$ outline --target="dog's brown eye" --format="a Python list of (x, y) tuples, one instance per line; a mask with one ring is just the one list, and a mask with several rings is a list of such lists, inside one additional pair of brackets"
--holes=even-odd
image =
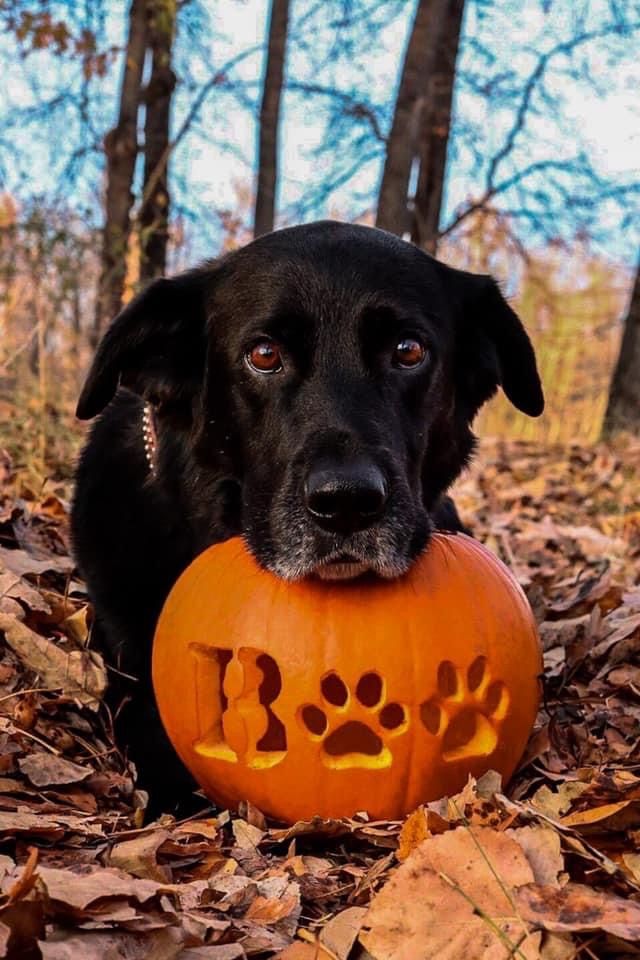
[(405, 369), (410, 369), (419, 366), (424, 360), (427, 352), (425, 346), (420, 341), (413, 337), (406, 337), (399, 341), (394, 350), (392, 359), (395, 366)]
[(282, 368), (282, 359), (280, 351), (277, 345), (268, 339), (264, 339), (257, 342), (245, 356), (247, 362), (254, 371), (265, 374), (270, 374), (279, 372)]

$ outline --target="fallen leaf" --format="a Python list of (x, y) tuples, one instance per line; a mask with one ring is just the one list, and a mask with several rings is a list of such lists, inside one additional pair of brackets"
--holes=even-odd
[(64, 620), (62, 625), (66, 635), (72, 639), (78, 646), (86, 646), (89, 635), (88, 617), (89, 607), (85, 604), (75, 612)]
[(506, 835), (511, 837), (517, 842), (524, 852), (533, 872), (535, 882), (540, 884), (557, 885), (559, 876), (564, 869), (564, 859), (561, 852), (560, 835), (550, 827), (537, 824), (512, 829), (505, 831)]
[(404, 861), (417, 846), (425, 839), (430, 836), (430, 832), (427, 821), (427, 816), (423, 806), (420, 806), (410, 814), (403, 824), (400, 832), (398, 848), (396, 855), (399, 861)]
[(144, 833), (136, 838), (116, 844), (111, 850), (109, 856), (109, 865), (132, 874), (133, 876), (166, 883), (171, 881), (171, 872), (168, 867), (158, 864), (157, 859), (158, 850), (170, 835), (167, 830), (160, 829), (148, 833)]
[(264, 831), (242, 819), (235, 819), (232, 824), (232, 829), (237, 845), (243, 850), (255, 851), (262, 840), (264, 836)]
[(305, 943), (297, 941), (293, 943), (284, 950), (277, 954), (274, 960), (325, 960), (327, 955), (325, 951), (316, 944)]
[(66, 930), (60, 930), (38, 943), (42, 956), (42, 960), (173, 960), (182, 955), (180, 932), (168, 927), (145, 935), (123, 932), (85, 932), (71, 933)]
[(29, 856), (19, 877), (6, 892), (7, 898), (7, 905), (11, 905), (27, 896), (34, 887), (36, 880), (36, 868), (38, 861), (38, 852), (37, 848), (31, 848), (29, 852)]
[(326, 819), (315, 817), (307, 821), (298, 821), (290, 827), (284, 828), (271, 829), (267, 835), (268, 839), (275, 842), (287, 842), (297, 837), (306, 836), (339, 837), (350, 833), (354, 830), (347, 820)]
[(633, 801), (627, 800), (614, 803), (593, 807), (562, 817), (561, 822), (563, 826), (578, 829), (593, 827), (616, 830), (625, 829), (635, 826), (640, 822), (640, 801)]
[(320, 943), (324, 946), (339, 960), (347, 960), (360, 931), (362, 924), (367, 913), (366, 908), (353, 906), (343, 910), (331, 919), (321, 930), (319, 935)]
[(376, 960), (460, 960), (503, 960), (506, 951), (518, 945), (518, 957), (535, 960), (539, 953), (540, 938), (522, 922), (514, 905), (513, 888), (532, 881), (533, 873), (521, 848), (513, 839), (487, 828), (460, 828), (426, 840), (396, 869), (389, 881), (374, 899), (364, 920), (359, 940)]
[(85, 911), (93, 902), (107, 898), (116, 898), (133, 899), (140, 903), (144, 903), (157, 895), (165, 886), (150, 880), (134, 878), (113, 868), (91, 868), (78, 872), (55, 868), (39, 867), (40, 879), (45, 886), (50, 899), (76, 911)]
[(180, 952), (177, 956), (176, 960), (244, 960), (246, 954), (240, 943), (229, 944), (211, 945), (200, 947), (188, 948)]
[(543, 943), (540, 956), (540, 960), (576, 960), (576, 948), (570, 936), (566, 935), (547, 933)]
[(534, 795), (531, 800), (532, 804), (548, 816), (555, 819), (568, 810), (574, 800), (579, 798), (589, 787), (588, 783), (571, 780), (559, 785), (557, 791), (553, 791), (546, 785), (542, 786)]
[[(39, 591), (38, 591), (15, 573), (5, 570), (0, 563), (0, 604), (7, 600), (19, 601), (29, 609), (46, 613), (50, 613), (50, 607)], [(17, 608), (21, 620), (25, 614), (18, 603)], [(11, 608), (6, 607), (2, 612), (11, 613)]]
[(106, 671), (101, 657), (93, 651), (72, 650), (67, 653), (51, 641), (41, 636), (9, 615), (0, 614), (0, 629), (4, 632), (6, 641), (29, 669), (38, 674), (43, 685), (48, 688), (61, 690), (92, 709), (97, 710), (107, 684)]
[(29, 780), (34, 785), (40, 787), (46, 786), (77, 783), (87, 779), (92, 773), (91, 768), (79, 765), (54, 754), (41, 752), (42, 753), (33, 753), (19, 760), (18, 765), (20, 770)]
[(25, 551), (20, 549), (7, 549), (0, 546), (0, 560), (4, 567), (18, 576), (31, 575), (37, 576), (49, 572), (67, 574), (71, 573), (75, 566), (70, 557), (48, 555), (45, 560), (36, 560)]
[(636, 883), (640, 883), (640, 853), (624, 852), (622, 855), (622, 861), (633, 877), (633, 878)]
[(173, 831), (174, 835), (195, 835), (205, 837), (211, 839), (217, 839), (219, 835), (221, 824), (219, 818), (210, 818), (208, 819), (199, 819), (187, 821), (176, 826)]
[(17, 834), (25, 834), (42, 837), (49, 840), (61, 839), (66, 833), (77, 833), (83, 835), (102, 838), (104, 834), (100, 824), (88, 818), (58, 814), (54, 816), (31, 812), (28, 808), (19, 807), (16, 811), (10, 811), (0, 810), (0, 836), (10, 837)]
[(280, 899), (267, 898), (262, 896), (257, 896), (251, 903), (245, 914), (246, 919), (259, 920), (268, 923), (276, 922), (291, 915), (298, 905), (298, 900), (294, 897), (287, 897)]
[(267, 829), (267, 823), (263, 813), (249, 801), (243, 800), (238, 807), (238, 812), (239, 816), (250, 824), (259, 829), (264, 833)]
[(601, 892), (585, 885), (572, 883), (561, 888), (532, 884), (521, 885), (515, 892), (516, 902), (523, 917), (538, 928), (558, 933), (603, 931), (628, 940), (640, 940), (640, 904), (633, 901)]

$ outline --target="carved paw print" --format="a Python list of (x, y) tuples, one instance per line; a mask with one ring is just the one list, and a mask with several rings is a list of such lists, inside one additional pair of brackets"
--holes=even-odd
[(429, 733), (442, 738), (442, 757), (445, 762), (452, 762), (463, 759), (488, 756), (495, 750), (498, 740), (500, 727), (509, 706), (509, 692), (501, 680), (492, 680), (485, 657), (479, 656), (471, 664), (465, 674), (450, 661), (443, 661), (438, 668), (438, 693), (420, 706), (420, 716), (423, 724)]
[(321, 757), (325, 766), (335, 769), (344, 769), (356, 767), (383, 768), (391, 765), (393, 758), (386, 740), (405, 732), (408, 725), (407, 708), (396, 702), (387, 702), (385, 683), (377, 673), (370, 672), (362, 674), (353, 693), (336, 672), (330, 672), (321, 681), (322, 705), (306, 704), (297, 712), (299, 720), (310, 739), (321, 744)]

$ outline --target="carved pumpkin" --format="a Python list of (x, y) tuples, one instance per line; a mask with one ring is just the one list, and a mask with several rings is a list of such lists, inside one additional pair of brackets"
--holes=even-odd
[(312, 816), (337, 817), (365, 810), (374, 818), (397, 819), (422, 803), (460, 790), (468, 777), (496, 768), (506, 779), (512, 774), (526, 744), (537, 712), (541, 655), (534, 621), (524, 594), (504, 565), (484, 547), (465, 535), (436, 535), (407, 575), (395, 581), (363, 580), (330, 583), (319, 579), (288, 584), (261, 570), (238, 538), (207, 549), (180, 577), (168, 598), (158, 623), (153, 656), (154, 686), (162, 720), (179, 755), (210, 797), (232, 807), (245, 798), (275, 818), (291, 821)]

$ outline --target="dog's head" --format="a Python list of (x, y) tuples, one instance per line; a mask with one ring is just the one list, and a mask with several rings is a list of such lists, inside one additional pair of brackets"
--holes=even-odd
[[(79, 402), (78, 417), (91, 419), (109, 403), (120, 383), (157, 406), (160, 440), (157, 483), (179, 483), (199, 548), (215, 539), (213, 498), (224, 481), (238, 489), (231, 526), (241, 532), (261, 564), (289, 580), (315, 573), (327, 576), (354, 575), (368, 568), (385, 578), (402, 574), (426, 544), (432, 524), (429, 513), (468, 460), (474, 442), (470, 426), (481, 405), (500, 387), (518, 409), (535, 417), (543, 411), (543, 397), (532, 346), (520, 322), (491, 278), (451, 269), (393, 235), (367, 227), (323, 222), (271, 233), (212, 264), (173, 279), (156, 281), (126, 307), (103, 337)], [(178, 443), (182, 452), (179, 466), (172, 460)]]

